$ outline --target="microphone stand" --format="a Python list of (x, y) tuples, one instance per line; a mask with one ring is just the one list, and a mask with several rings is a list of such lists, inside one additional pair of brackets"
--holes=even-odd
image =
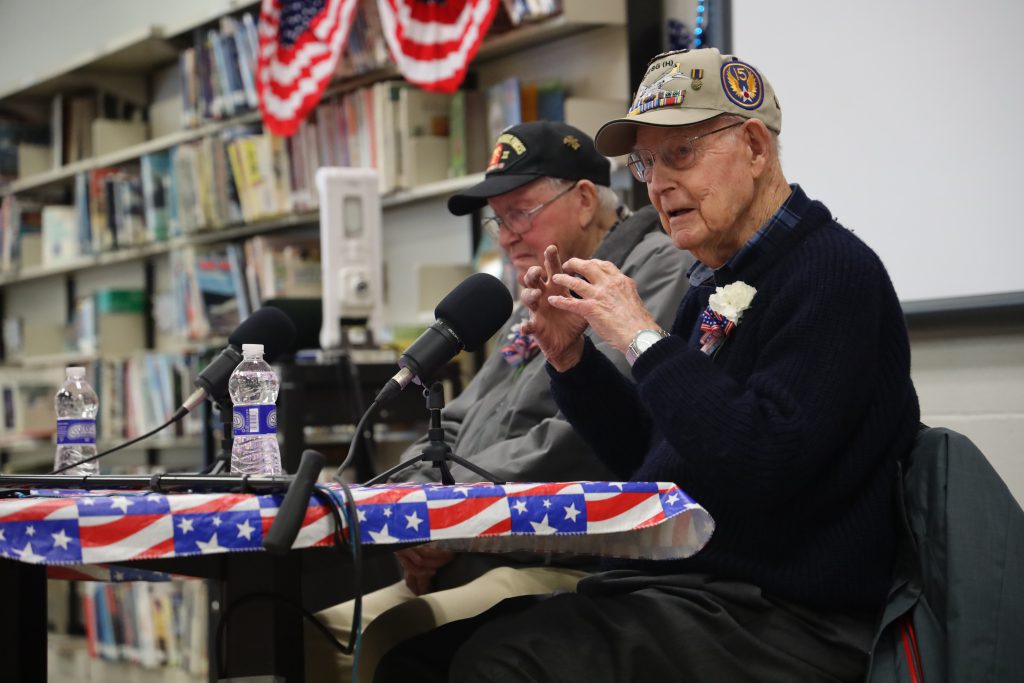
[(428, 462), (441, 471), (441, 484), (452, 485), (456, 483), (450, 472), (448, 462), (454, 462), (477, 474), (487, 481), (497, 484), (506, 483), (492, 474), (454, 453), (444, 439), (444, 430), (441, 424), (441, 411), (444, 406), (444, 396), (442, 384), (435, 381), (424, 393), (426, 404), (430, 417), (428, 432), (428, 443), (420, 455), (399, 464), (366, 482), (365, 486), (386, 482), (391, 476), (419, 462)]
[(231, 455), (233, 440), (233, 404), (229, 396), (223, 396), (215, 400), (221, 421), (222, 437), (220, 444), (220, 451), (210, 464), (199, 473), (205, 475), (215, 475), (230, 472)]

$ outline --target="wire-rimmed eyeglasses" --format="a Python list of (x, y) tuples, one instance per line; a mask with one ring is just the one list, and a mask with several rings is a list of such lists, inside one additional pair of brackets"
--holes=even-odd
[(693, 143), (702, 138), (742, 125), (746, 121), (739, 121), (717, 129), (695, 136), (676, 139), (665, 145), (657, 152), (646, 149), (636, 149), (629, 154), (627, 164), (634, 177), (640, 182), (649, 183), (651, 179), (655, 160), (660, 159), (665, 165), (674, 170), (684, 170), (690, 167), (696, 162), (697, 150)]
[(498, 238), (502, 227), (516, 234), (521, 235), (527, 233), (532, 227), (533, 218), (547, 207), (574, 189), (580, 181), (576, 181), (546, 201), (530, 209), (514, 209), (508, 212), (505, 217), (491, 216), (483, 219), (482, 225), (493, 237)]

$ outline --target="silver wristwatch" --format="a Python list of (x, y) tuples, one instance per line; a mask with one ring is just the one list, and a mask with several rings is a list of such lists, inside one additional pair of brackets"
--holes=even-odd
[(639, 356), (658, 341), (668, 336), (668, 333), (663, 330), (657, 329), (642, 329), (634, 336), (625, 353), (625, 357), (629, 365), (633, 366)]

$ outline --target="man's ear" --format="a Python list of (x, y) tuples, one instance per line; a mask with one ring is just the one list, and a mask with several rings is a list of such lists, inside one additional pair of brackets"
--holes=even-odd
[(594, 183), (590, 180), (582, 179), (577, 182), (577, 187), (574, 191), (578, 193), (580, 227), (584, 227), (589, 226), (596, 216), (598, 210), (599, 200), (598, 190)]
[(748, 119), (740, 129), (745, 143), (749, 151), (752, 170), (754, 177), (761, 177), (771, 165), (774, 154), (774, 147), (771, 134), (763, 122), (757, 119)]

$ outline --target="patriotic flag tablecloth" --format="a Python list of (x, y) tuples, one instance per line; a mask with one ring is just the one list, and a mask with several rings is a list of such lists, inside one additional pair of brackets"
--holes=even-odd
[[(357, 508), (361, 541), (365, 544), (433, 543), (451, 550), (560, 552), (634, 558), (666, 559), (687, 557), (701, 550), (715, 528), (710, 514), (672, 483), (640, 483), (574, 482), (558, 483), (466, 484), (462, 485), (408, 484), (350, 487)], [(161, 494), (142, 491), (104, 491), (33, 490), (22, 497), (0, 499), (0, 557), (50, 566), (54, 578), (90, 578), (106, 580), (165, 580), (168, 575), (106, 567), (123, 561), (262, 550), (262, 541), (277, 513), (284, 494), (196, 493)], [(312, 496), (294, 548), (332, 545), (335, 526), (328, 506)], [(339, 486), (320, 485), (341, 505), (345, 499)], [(347, 536), (350, 528), (343, 514), (343, 533)]]

